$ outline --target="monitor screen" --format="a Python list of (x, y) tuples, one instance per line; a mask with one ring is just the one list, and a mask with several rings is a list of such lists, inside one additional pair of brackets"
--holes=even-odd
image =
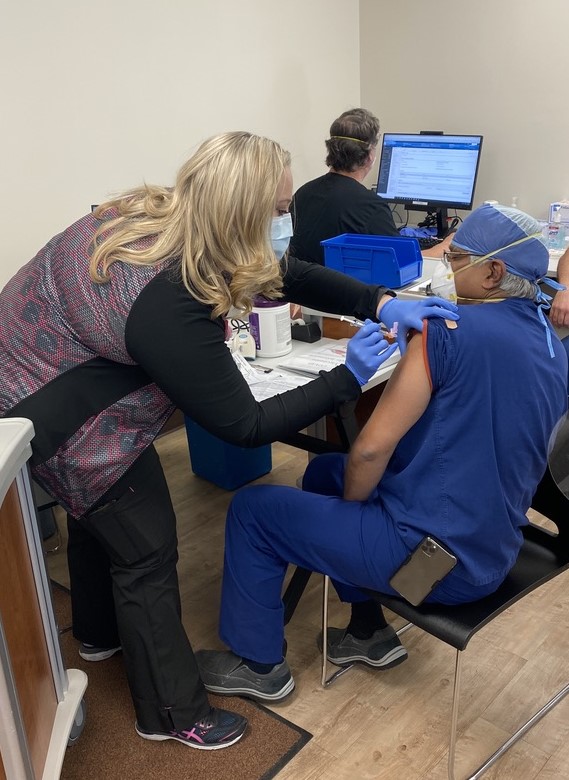
[(445, 207), (450, 208), (471, 209), (473, 200), (483, 136), (478, 135), (408, 134), (384, 133), (377, 187), (377, 196), (385, 201), (407, 205), (412, 208)]

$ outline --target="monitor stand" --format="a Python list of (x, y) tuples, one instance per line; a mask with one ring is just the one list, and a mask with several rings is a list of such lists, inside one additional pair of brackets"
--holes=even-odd
[(437, 236), (440, 239), (444, 239), (448, 231), (448, 210), (445, 208), (436, 208), (436, 214)]
[(408, 211), (421, 211), (426, 214), (425, 218), (420, 222), (418, 223), (418, 227), (426, 227), (431, 228), (436, 226), (437, 232), (437, 238), (444, 239), (448, 231), (448, 211), (446, 207), (427, 209), (424, 207), (405, 205), (405, 209)]

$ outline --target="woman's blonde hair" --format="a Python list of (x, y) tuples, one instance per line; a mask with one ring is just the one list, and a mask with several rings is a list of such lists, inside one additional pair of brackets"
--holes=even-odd
[(216, 136), (204, 142), (180, 170), (174, 188), (145, 185), (98, 206), (94, 215), (103, 221), (94, 236), (94, 248), (90, 263), (91, 278), (99, 284), (110, 280), (112, 264), (118, 261), (139, 265), (153, 265), (166, 261), (176, 261), (186, 287), (197, 300), (213, 307), (213, 316), (225, 315), (232, 305), (239, 309), (249, 310), (254, 295), (260, 294), (270, 298), (280, 297), (282, 286), (280, 267), (271, 248), (269, 229), (278, 185), (286, 168), (290, 166), (290, 154), (274, 141), (246, 132), (231, 132)]

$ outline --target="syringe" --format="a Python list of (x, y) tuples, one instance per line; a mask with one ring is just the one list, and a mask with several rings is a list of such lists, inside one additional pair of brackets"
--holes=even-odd
[[(395, 339), (397, 335), (398, 325), (396, 321), (391, 330), (387, 329), (382, 323), (378, 323), (379, 327), (381, 333), (393, 339)], [(364, 326), (365, 322), (353, 317), (346, 316), (342, 315), (339, 320), (349, 323), (351, 326), (359, 328)]]

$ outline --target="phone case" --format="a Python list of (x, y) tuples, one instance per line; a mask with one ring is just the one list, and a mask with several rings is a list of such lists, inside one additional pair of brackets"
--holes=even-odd
[(457, 562), (457, 558), (432, 537), (425, 537), (411, 554), (407, 560), (395, 573), (389, 581), (391, 586), (404, 598), (415, 606), (419, 605), (429, 594), (443, 577), (453, 569)]

